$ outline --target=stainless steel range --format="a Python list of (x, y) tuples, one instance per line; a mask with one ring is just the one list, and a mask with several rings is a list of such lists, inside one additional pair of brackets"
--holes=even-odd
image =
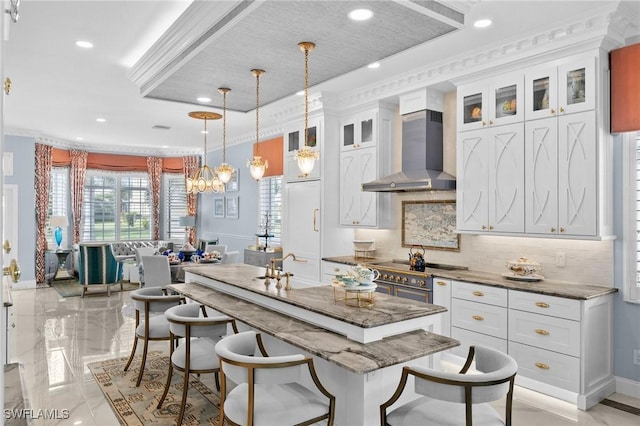
[(456, 270), (463, 270), (469, 268), (462, 266), (431, 263), (426, 263), (427, 270), (423, 272), (411, 270), (408, 261), (394, 259), (393, 261), (368, 263), (369, 267), (379, 270), (380, 276), (376, 281), (377, 287), (376, 291), (395, 296), (432, 303), (433, 278), (432, 277), (433, 269)]

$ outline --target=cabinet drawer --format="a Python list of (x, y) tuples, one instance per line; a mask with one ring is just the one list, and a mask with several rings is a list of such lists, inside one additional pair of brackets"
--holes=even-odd
[(394, 295), (394, 286), (392, 285), (378, 282), (377, 285), (376, 292), (378, 292), (386, 294), (391, 296)]
[(577, 300), (518, 291), (509, 290), (509, 308), (536, 313), (574, 320), (579, 322), (581, 318), (581, 302)]
[(526, 312), (514, 310), (509, 310), (509, 340), (577, 357), (580, 357), (580, 323), (575, 321)]
[(452, 326), (462, 328), (505, 339), (507, 338), (507, 322), (508, 316), (507, 309), (505, 308), (454, 298), (452, 301), (451, 316)]
[(513, 342), (509, 342), (509, 354), (514, 358), (518, 365), (518, 373), (516, 377), (516, 383), (518, 376), (525, 377), (565, 389), (574, 392), (579, 392), (580, 384), (580, 359), (562, 354)]
[(451, 337), (459, 341), (460, 341), (460, 346), (453, 348), (452, 353), (465, 358), (468, 354), (469, 347), (473, 345), (483, 345), (500, 351), (506, 354), (508, 345), (506, 340), (467, 330), (455, 327), (452, 327), (451, 332)]
[(452, 288), (452, 297), (462, 299), (470, 300), (493, 305), (506, 307), (508, 300), (508, 292), (506, 289), (458, 281), (453, 281)]
[(427, 303), (432, 303), (431, 295), (430, 291), (421, 290), (397, 285), (395, 288), (395, 295), (399, 297), (415, 300)]

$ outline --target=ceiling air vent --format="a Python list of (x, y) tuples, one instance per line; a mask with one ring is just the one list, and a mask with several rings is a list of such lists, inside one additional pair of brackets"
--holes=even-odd
[(170, 126), (160, 125), (155, 125), (151, 127), (153, 128), (152, 129), (164, 130), (168, 130), (172, 128)]

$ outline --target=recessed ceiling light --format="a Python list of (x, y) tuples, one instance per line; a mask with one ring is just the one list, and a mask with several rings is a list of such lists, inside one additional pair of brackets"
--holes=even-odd
[(300, 96), (304, 95), (304, 91), (302, 90), (297, 92), (296, 91), (296, 95)]
[(212, 99), (208, 97), (198, 97), (197, 100), (199, 102), (206, 103), (211, 102)]
[(348, 17), (353, 20), (356, 21), (362, 21), (367, 20), (373, 17), (373, 11), (372, 11), (368, 9), (356, 9), (349, 12)]
[(371, 69), (376, 69), (380, 67), (380, 63), (379, 62), (376, 62), (369, 64), (367, 67)]
[(208, 134), (208, 131), (201, 130), (200, 133), (203, 134)]
[(106, 119), (104, 118), (96, 118), (96, 121), (100, 123), (102, 123), (106, 122)]
[(485, 28), (491, 25), (492, 23), (493, 22), (489, 19), (479, 19), (474, 22), (474, 27), (479, 28)]
[(85, 139), (82, 137), (76, 137), (75, 139), (78, 141), (82, 141)]
[(93, 48), (93, 44), (91, 42), (79, 40), (80, 41), (76, 41), (76, 46), (87, 49)]

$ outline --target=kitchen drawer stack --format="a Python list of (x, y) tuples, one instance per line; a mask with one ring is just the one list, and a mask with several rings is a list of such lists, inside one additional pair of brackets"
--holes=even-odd
[(462, 343), (459, 347), (452, 349), (454, 355), (465, 357), (470, 345), (478, 344), (488, 346), (510, 354), (518, 364), (517, 384), (575, 403), (581, 409), (587, 409), (614, 391), (612, 364), (612, 294), (586, 299), (574, 299), (453, 280), (451, 287), (451, 336)]

